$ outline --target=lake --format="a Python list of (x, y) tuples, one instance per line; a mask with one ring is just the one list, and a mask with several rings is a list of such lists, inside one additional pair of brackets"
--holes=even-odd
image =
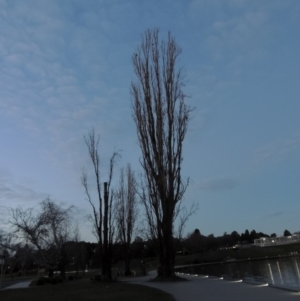
[(193, 265), (176, 268), (177, 272), (192, 274), (229, 277), (236, 279), (252, 279), (256, 281), (277, 285), (300, 287), (300, 259), (298, 254), (293, 256), (277, 257), (269, 258), (253, 259), (233, 261), (228, 261)]

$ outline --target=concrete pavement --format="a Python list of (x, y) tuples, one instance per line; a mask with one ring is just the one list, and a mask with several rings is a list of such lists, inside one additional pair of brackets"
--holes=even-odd
[(293, 292), (274, 288), (261, 284), (248, 284), (241, 281), (232, 281), (209, 277), (199, 277), (184, 275), (189, 281), (177, 282), (149, 282), (150, 278), (154, 278), (156, 273), (150, 271), (150, 275), (145, 277), (128, 279), (131, 283), (144, 285), (160, 289), (171, 294), (175, 299), (177, 301), (233, 301), (237, 300), (248, 301), (265, 301), (269, 300), (276, 301), (281, 301), (300, 300), (300, 295), (298, 292)]
[[(175, 299), (177, 301), (234, 301), (238, 300), (247, 301), (264, 301), (268, 300), (277, 301), (283, 301), (300, 300), (300, 293), (278, 289), (267, 286), (264, 284), (250, 284), (239, 281), (225, 280), (220, 278), (204, 276), (181, 275), (189, 280), (188, 281), (176, 282), (150, 282), (149, 280), (157, 275), (153, 270), (148, 276), (140, 277), (123, 278), (122, 280), (130, 283), (143, 285), (159, 289), (171, 294)], [(9, 286), (3, 289), (10, 289), (25, 288), (29, 286), (32, 280), (28, 280), (26, 281), (22, 281), (13, 285)]]
[(26, 288), (31, 284), (32, 280), (28, 280), (26, 281), (22, 281), (9, 286), (4, 287), (3, 290), (11, 289)]

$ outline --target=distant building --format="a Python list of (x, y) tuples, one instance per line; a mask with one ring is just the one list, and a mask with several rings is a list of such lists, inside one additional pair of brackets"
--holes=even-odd
[(300, 234), (298, 233), (296, 234), (291, 235), (293, 236), (289, 236), (271, 237), (263, 237), (254, 240), (254, 246), (264, 247), (267, 246), (271, 246), (288, 244), (300, 242)]

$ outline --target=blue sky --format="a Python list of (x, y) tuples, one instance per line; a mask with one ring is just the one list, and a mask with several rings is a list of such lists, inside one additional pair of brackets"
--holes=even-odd
[(221, 235), (225, 232), (253, 230), (281, 235), (286, 228), (292, 232), (300, 230), (300, 101), (300, 60), (299, 56), (300, 42), (300, 0), (255, 0), (251, 1), (235, 0), (220, 1), (204, 0), (165, 0), (161, 1), (113, 0), (68, 1), (52, 0), (18, 1), (0, 0), (0, 220), (6, 228), (8, 207), (34, 207), (47, 196), (58, 202), (75, 205), (78, 209), (75, 214), (80, 223), (82, 239), (94, 240), (85, 217), (90, 211), (80, 181), (81, 167), (91, 168), (83, 138), (93, 126), (101, 137), (102, 181), (106, 180), (109, 157), (114, 150), (122, 149), (122, 157), (116, 168), (116, 178), (120, 169), (129, 162), (135, 170), (140, 170), (139, 159), (140, 153), (131, 112), (130, 84), (134, 77), (131, 59), (145, 29), (158, 27), (162, 37), (170, 30), (183, 50), (179, 63), (186, 73), (185, 93), (190, 96), (186, 101), (195, 108), (184, 145), (184, 160), (183, 175), (192, 179), (185, 197), (185, 204), (199, 203), (199, 210), (190, 219), (186, 228), (186, 233), (198, 228), (205, 235), (212, 234)]

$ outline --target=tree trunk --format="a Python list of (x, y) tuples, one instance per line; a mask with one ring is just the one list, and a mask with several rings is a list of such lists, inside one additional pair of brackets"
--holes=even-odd
[(62, 264), (60, 273), (60, 277), (63, 279), (65, 279), (65, 266)]
[(104, 220), (103, 233), (103, 244), (102, 249), (103, 247), (102, 254), (103, 254), (102, 259), (102, 276), (103, 280), (110, 280), (112, 279), (111, 274), (111, 259), (110, 248), (108, 240), (108, 223), (109, 199), (107, 183), (106, 181), (104, 184), (104, 215), (103, 222)]
[(60, 266), (61, 264), (60, 269), (60, 277), (63, 279), (65, 279), (65, 274), (66, 260), (66, 256), (65, 247), (63, 244), (61, 247), (61, 259)]
[(48, 274), (48, 278), (53, 278), (54, 272), (55, 271), (51, 268), (49, 268)]
[(125, 248), (126, 248), (125, 253), (125, 268), (124, 275), (127, 276), (131, 275), (132, 274), (130, 266), (131, 261), (130, 250), (130, 246), (126, 245)]
[(174, 254), (173, 238), (172, 223), (168, 220), (171, 218), (166, 218), (166, 221), (164, 222), (163, 231), (163, 235), (161, 243), (161, 247), (162, 251), (160, 255), (161, 275), (159, 275), (160, 277), (165, 278), (171, 278), (175, 275), (174, 268), (175, 259)]

